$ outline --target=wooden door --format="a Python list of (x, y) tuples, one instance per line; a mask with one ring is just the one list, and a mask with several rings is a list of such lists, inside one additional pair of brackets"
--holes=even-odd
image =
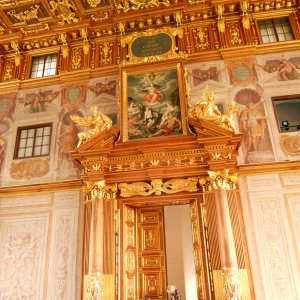
[(157, 208), (136, 208), (138, 252), (138, 299), (144, 300), (147, 295), (151, 300), (160, 299), (167, 299), (166, 288), (166, 275), (164, 231), (163, 208), (159, 207)]

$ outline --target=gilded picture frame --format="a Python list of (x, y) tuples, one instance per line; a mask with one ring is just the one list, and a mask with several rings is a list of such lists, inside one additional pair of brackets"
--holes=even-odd
[(141, 69), (130, 71), (122, 71), (122, 113), (121, 117), (122, 131), (122, 138), (123, 142), (136, 140), (169, 137), (187, 134), (186, 116), (186, 97), (183, 84), (184, 80), (181, 63), (175, 64), (173, 63), (154, 68), (147, 68), (147, 72)]

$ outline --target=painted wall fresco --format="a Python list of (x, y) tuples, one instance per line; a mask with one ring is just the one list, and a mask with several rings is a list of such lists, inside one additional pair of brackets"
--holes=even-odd
[[(79, 178), (82, 171), (81, 165), (70, 156), (70, 151), (76, 148), (78, 141), (78, 133), (87, 129), (76, 125), (69, 117), (74, 114), (84, 117), (90, 115), (90, 106), (95, 105), (106, 114), (110, 115), (115, 124), (118, 122), (118, 81), (116, 76), (106, 76), (108, 77), (96, 78), (89, 81), (75, 82), (71, 84), (65, 84), (32, 89), (23, 89), (15, 93), (4, 94), (0, 95), (0, 182), (1, 186), (10, 185), (30, 184), (35, 183), (50, 182), (58, 180), (70, 180)], [(42, 124), (52, 122), (52, 134), (50, 156), (21, 159), (14, 159), (13, 154), (14, 154), (17, 131), (19, 127)]]
[(241, 154), (238, 161), (242, 164), (258, 163), (299, 159), (300, 155), (299, 150), (299, 131), (280, 133), (278, 129), (278, 122), (274, 111), (273, 102), (274, 97), (281, 97), (295, 95), (300, 95), (300, 51), (294, 51), (292, 52), (278, 53), (249, 57), (241, 57), (203, 63), (196, 63), (188, 66), (189, 78), (189, 82), (191, 90), (191, 103), (196, 103), (199, 99), (203, 89), (207, 84), (216, 94), (216, 100), (218, 105), (223, 104), (226, 113), (230, 101), (235, 101), (239, 106), (239, 110), (236, 117), (236, 130), (244, 134), (242, 144)]
[(274, 157), (273, 155), (269, 132), (267, 128), (266, 116), (262, 100), (262, 98), (256, 90), (248, 88), (237, 91), (234, 100), (235, 102), (240, 105), (240, 110), (238, 114), (238, 126), (241, 133), (243, 133), (243, 139), (242, 144), (244, 156), (244, 161), (247, 163), (256, 163), (270, 161), (274, 161)]
[[(39, 88), (21, 89), (17, 92), (0, 94), (0, 181), (2, 186), (20, 184), (20, 180), (27, 184), (59, 180), (72, 180), (80, 177), (81, 167), (69, 156), (69, 151), (75, 148), (78, 142), (78, 132), (86, 130), (70, 121), (70, 115), (74, 114), (84, 117), (91, 115), (90, 107), (95, 104), (100, 111), (110, 116), (115, 124), (119, 121), (119, 79), (117, 75), (110, 75), (83, 81)], [(276, 53), (251, 57), (197, 63), (187, 66), (191, 91), (191, 102), (198, 101), (202, 90), (207, 84), (216, 94), (216, 104), (222, 106), (226, 114), (229, 102), (234, 101), (239, 105), (239, 110), (236, 116), (236, 129), (244, 134), (241, 150), (240, 163), (259, 163), (272, 161), (295, 160), (300, 159), (299, 131), (279, 132), (272, 102), (273, 97), (289, 95), (300, 95), (300, 51)], [(26, 159), (17, 161), (13, 159), (17, 128), (46, 122), (53, 123), (53, 130), (50, 157), (35, 158), (32, 168), (26, 168)], [(37, 166), (42, 170), (40, 173), (30, 172)], [(48, 167), (44, 166), (47, 161)]]

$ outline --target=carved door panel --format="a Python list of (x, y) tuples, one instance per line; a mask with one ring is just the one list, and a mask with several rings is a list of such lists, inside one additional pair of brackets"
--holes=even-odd
[(166, 279), (165, 256), (164, 228), (163, 215), (163, 207), (157, 208), (140, 208), (136, 210), (137, 221), (138, 261), (138, 295), (138, 299), (143, 300), (146, 295), (152, 300), (159, 299), (167, 299), (166, 290)]

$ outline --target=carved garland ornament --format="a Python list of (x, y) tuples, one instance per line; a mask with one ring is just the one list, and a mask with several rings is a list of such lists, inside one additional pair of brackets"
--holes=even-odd
[(118, 186), (120, 193), (121, 197), (142, 196), (148, 196), (152, 194), (161, 195), (162, 193), (171, 194), (184, 191), (190, 192), (194, 192), (198, 190), (197, 185), (198, 181), (198, 177), (193, 177), (186, 179), (173, 179), (169, 180), (164, 183), (161, 179), (151, 180), (151, 184), (143, 182), (138, 182), (129, 184), (127, 183), (120, 183)]

